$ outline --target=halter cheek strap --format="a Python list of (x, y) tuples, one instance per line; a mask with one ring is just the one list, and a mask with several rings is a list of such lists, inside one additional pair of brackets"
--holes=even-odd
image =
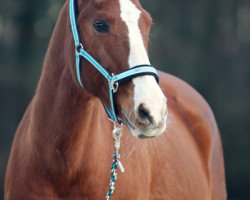
[(117, 122), (121, 125), (122, 123), (119, 119), (118, 121), (114, 97), (114, 93), (117, 91), (119, 84), (130, 80), (136, 77), (146, 75), (153, 75), (158, 83), (158, 74), (155, 68), (154, 68), (150, 65), (141, 65), (133, 67), (129, 69), (128, 70), (116, 75), (112, 74), (111, 75), (86, 51), (85, 51), (83, 46), (80, 42), (77, 26), (76, 21), (76, 1), (74, 0), (70, 0), (69, 10), (71, 26), (72, 31), (75, 45), (75, 54), (76, 68), (76, 72), (77, 80), (80, 86), (83, 87), (83, 85), (81, 77), (80, 58), (82, 57), (84, 58), (95, 67), (97, 71), (98, 71), (105, 77), (108, 82), (109, 86), (109, 91), (110, 105), (106, 106), (104, 104), (104, 107), (106, 111), (108, 116), (112, 121)]

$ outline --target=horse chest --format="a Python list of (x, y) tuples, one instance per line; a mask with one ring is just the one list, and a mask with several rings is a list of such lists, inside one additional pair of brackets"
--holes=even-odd
[[(97, 166), (92, 166), (97, 170), (90, 170), (87, 172), (82, 174), (78, 177), (78, 181), (73, 184), (69, 185), (65, 188), (64, 192), (57, 195), (60, 197), (72, 199), (104, 199), (109, 188), (109, 186), (110, 166), (103, 163)], [(146, 172), (146, 168), (142, 169), (136, 168), (137, 167), (131, 168), (127, 168), (128, 166), (127, 164), (123, 164), (127, 171), (123, 174), (118, 171), (118, 179), (116, 184), (114, 193), (111, 199), (117, 199), (121, 200), (134, 199), (142, 200), (149, 199), (149, 195), (150, 191), (149, 189), (150, 185), (150, 174)]]
[[(189, 147), (183, 144), (183, 148), (187, 148), (186, 151), (185, 157), (181, 155), (183, 149), (177, 151), (172, 144), (167, 143), (167, 146), (173, 150), (166, 149), (159, 144), (155, 150), (158, 155), (159, 156), (149, 157), (138, 149), (138, 152), (127, 158), (125, 154), (122, 160), (126, 172), (123, 175), (118, 169), (118, 179), (115, 191), (112, 197), (114, 199), (135, 199), (139, 200), (172, 199), (192, 199), (196, 200), (203, 199), (211, 199), (208, 179), (199, 160), (199, 156), (195, 153), (187, 150)], [(97, 164), (98, 168), (82, 178), (83, 182), (78, 185), (84, 197), (91, 199), (102, 199), (106, 194), (109, 184), (109, 171), (110, 167), (108, 163)]]

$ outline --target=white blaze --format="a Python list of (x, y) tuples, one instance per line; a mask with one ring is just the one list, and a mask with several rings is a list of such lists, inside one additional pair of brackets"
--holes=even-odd
[(128, 63), (130, 67), (132, 67), (139, 64), (150, 64), (143, 42), (141, 34), (139, 27), (139, 20), (141, 12), (130, 0), (120, 0), (121, 17), (124, 22), (126, 23), (128, 30), (129, 43), (130, 47), (130, 51)]
[[(128, 61), (130, 68), (137, 65), (146, 64), (150, 64), (150, 63), (143, 41), (141, 33), (139, 26), (139, 22), (141, 11), (129, 0), (119, 0), (120, 4), (120, 9), (121, 13), (120, 16), (127, 26), (128, 32), (129, 43), (130, 49)], [(162, 92), (160, 88), (156, 82), (154, 76), (144, 76), (138, 77), (133, 79), (134, 89), (134, 109), (136, 113), (139, 105), (142, 103), (148, 108), (156, 123), (161, 122), (163, 115), (163, 109), (165, 112), (166, 106), (165, 97)]]

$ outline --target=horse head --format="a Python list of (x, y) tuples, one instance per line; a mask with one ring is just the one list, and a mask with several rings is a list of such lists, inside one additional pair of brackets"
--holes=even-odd
[[(78, 1), (77, 6), (77, 23), (80, 39), (86, 51), (111, 74), (118, 74), (136, 66), (145, 65), (151, 65), (148, 56), (148, 42), (149, 32), (152, 24), (152, 20), (150, 16), (141, 6), (137, 0), (96, 0), (90, 1), (84, 0)], [(155, 78), (150, 75), (143, 75), (132, 79), (121, 84), (115, 95), (115, 101), (117, 116), (126, 125), (133, 136), (140, 138), (149, 138), (158, 136), (165, 130), (167, 121), (167, 112), (166, 99)], [(82, 77), (83, 87), (86, 91), (96, 97), (100, 98), (104, 105), (109, 104), (108, 81), (86, 60), (82, 58), (80, 63), (81, 69), (80, 76)], [(69, 48), (71, 57), (70, 58), (73, 71), (75, 73), (74, 68), (75, 64), (71, 48)], [(73, 37), (71, 36), (70, 43), (74, 44)]]

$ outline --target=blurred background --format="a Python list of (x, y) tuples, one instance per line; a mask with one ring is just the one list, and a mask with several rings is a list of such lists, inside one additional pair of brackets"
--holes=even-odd
[[(141, 0), (142, 5), (151, 13), (155, 24), (151, 32), (149, 52), (152, 63), (160, 69), (181, 78), (190, 84), (202, 94), (209, 103), (215, 114), (221, 133), (224, 149), (228, 196), (228, 200), (246, 200), (250, 198), (250, 85), (250, 0), (145, 0)], [(0, 0), (0, 126), (0, 200), (3, 196), (3, 188), (4, 176), (8, 157), (14, 133), (22, 116), (34, 93), (42, 68), (44, 56), (56, 21), (64, 0), (45, 0), (41, 1), (29, 0)]]

